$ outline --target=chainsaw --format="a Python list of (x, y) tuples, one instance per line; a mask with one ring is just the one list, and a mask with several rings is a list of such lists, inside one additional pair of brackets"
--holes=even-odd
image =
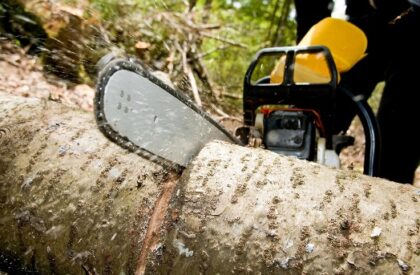
[[(243, 95), (244, 126), (237, 129), (235, 134), (242, 142), (252, 146), (262, 147), (278, 153), (312, 161), (331, 167), (340, 168), (340, 162), (339, 155), (341, 150), (354, 143), (354, 137), (341, 134), (334, 134), (332, 130), (337, 109), (335, 102), (337, 93), (342, 93), (355, 108), (364, 130), (365, 143), (364, 174), (375, 176), (378, 173), (380, 139), (379, 130), (375, 116), (369, 104), (364, 99), (357, 96), (350, 91), (338, 85), (339, 75), (333, 58), (328, 48), (324, 46), (315, 46), (307, 47), (297, 46), (295, 47), (286, 47), (266, 48), (259, 51), (251, 63), (245, 75)], [(281, 72), (280, 80), (271, 72), (265, 69), (271, 67), (277, 60), (284, 60), (275, 65)], [(306, 71), (308, 60), (316, 63), (316, 71)]]
[(158, 163), (180, 169), (186, 166), (209, 141), (220, 140), (242, 146), (261, 147), (277, 153), (317, 162), (332, 167), (340, 167), (339, 154), (341, 149), (353, 143), (354, 137), (331, 134), (331, 128), (334, 118), (336, 92), (344, 93), (355, 106), (364, 129), (366, 141), (364, 168), (364, 174), (375, 176), (378, 170), (379, 134), (374, 115), (366, 101), (355, 96), (349, 91), (338, 86), (339, 76), (335, 59), (328, 46), (314, 45), (299, 45), (290, 47), (265, 48), (257, 52), (245, 75), (244, 81), (243, 98), (244, 124), (232, 133), (196, 105), (184, 94), (154, 75), (133, 57), (118, 57), (107, 55), (101, 59), (95, 95), (95, 115), (99, 129), (110, 139), (121, 146)]

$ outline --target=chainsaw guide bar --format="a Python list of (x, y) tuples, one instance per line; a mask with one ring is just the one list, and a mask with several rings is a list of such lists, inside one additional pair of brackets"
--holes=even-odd
[(150, 73), (134, 60), (121, 58), (112, 60), (99, 72), (94, 103), (96, 120), (99, 128), (108, 138), (122, 147), (160, 164), (174, 168), (178, 170), (186, 166), (205, 144), (213, 140), (220, 140), (241, 145), (240, 141), (198, 107), (186, 96), (168, 85)]

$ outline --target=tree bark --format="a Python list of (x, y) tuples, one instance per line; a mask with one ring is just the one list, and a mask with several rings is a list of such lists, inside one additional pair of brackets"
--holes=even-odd
[(0, 248), (4, 258), (13, 258), (17, 256), (28, 266), (28, 270), (36, 270), (43, 274), (108, 274), (134, 274), (147, 231), (149, 221), (169, 173), (162, 167), (123, 150), (106, 139), (98, 131), (92, 114), (68, 108), (53, 102), (34, 99), (25, 99), (0, 93)]
[(399, 184), (349, 171), (331, 169), (314, 163), (281, 156), (266, 150), (242, 147), (216, 141), (208, 144), (184, 171), (181, 176), (134, 154), (121, 149), (107, 140), (97, 129), (92, 115), (51, 102), (14, 97), (0, 93), (0, 250), (3, 269), (13, 256), (29, 268), (44, 274), (120, 274), (232, 274), (420, 274), (420, 190), (412, 186)]

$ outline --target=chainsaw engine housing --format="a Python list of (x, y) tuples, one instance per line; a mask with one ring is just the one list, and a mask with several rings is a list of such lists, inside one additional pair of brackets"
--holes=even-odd
[(318, 136), (326, 140), (326, 149), (332, 149), (332, 139), (329, 131), (332, 120), (336, 85), (338, 76), (329, 50), (321, 46), (315, 47), (294, 47), (266, 48), (259, 52), (251, 64), (245, 76), (243, 100), (244, 120), (245, 127), (255, 128), (258, 133), (250, 132), (250, 140), (261, 139), (261, 147), (285, 155), (295, 156), (301, 159), (312, 160), (316, 159), (317, 143)]
[(285, 111), (274, 111), (268, 115), (268, 117), (264, 119), (264, 128), (263, 141), (266, 148), (272, 151), (282, 154), (295, 156), (302, 159), (312, 160), (314, 154), (315, 130), (315, 126), (309, 114), (303, 112)]

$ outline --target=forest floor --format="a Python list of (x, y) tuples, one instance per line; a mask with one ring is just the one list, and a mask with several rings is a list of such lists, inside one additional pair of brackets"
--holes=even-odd
[[(28, 55), (25, 50), (0, 37), (0, 91), (4, 91), (18, 96), (43, 98), (59, 102), (71, 107), (78, 108), (88, 111), (93, 111), (94, 87), (83, 84), (76, 85), (44, 72), (37, 56)], [(364, 148), (364, 132), (360, 122), (355, 118), (347, 133), (355, 138), (355, 144), (343, 150), (340, 155), (341, 164), (344, 169), (363, 171)], [(231, 119), (224, 118), (222, 122), (227, 128), (236, 126), (241, 116), (233, 113)], [(420, 169), (417, 169), (415, 185), (420, 187)], [(234, 121), (230, 125), (229, 121)]]

